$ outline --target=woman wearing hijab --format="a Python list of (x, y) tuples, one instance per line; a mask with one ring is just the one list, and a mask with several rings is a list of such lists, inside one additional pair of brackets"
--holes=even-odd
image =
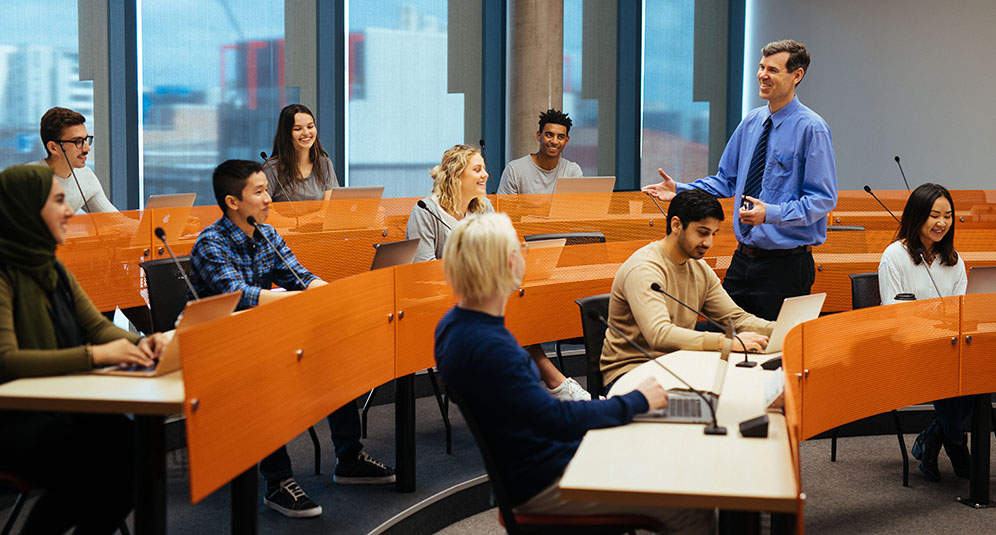
[[(97, 310), (72, 275), (55, 256), (56, 246), (66, 241), (66, 223), (72, 215), (64, 190), (48, 167), (16, 166), (0, 172), (0, 383), (24, 377), (59, 375), (117, 364), (150, 366), (164, 347), (167, 339), (159, 333), (143, 338), (114, 326)], [(0, 411), (0, 470), (19, 475), (45, 490), (29, 514), (20, 533), (62, 533), (74, 526), (77, 534), (112, 534), (133, 507), (133, 423), (123, 415), (99, 415), (29, 411)]]

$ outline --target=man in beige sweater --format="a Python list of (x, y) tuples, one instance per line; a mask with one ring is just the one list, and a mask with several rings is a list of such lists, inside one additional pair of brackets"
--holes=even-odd
[[(688, 190), (676, 195), (668, 206), (666, 238), (651, 243), (634, 252), (620, 268), (613, 281), (609, 306), (609, 322), (650, 352), (665, 353), (677, 350), (715, 350), (720, 348), (724, 335), (720, 333), (695, 331), (697, 315), (666, 296), (651, 289), (652, 283), (658, 283), (665, 291), (704, 313), (721, 324), (732, 318), (739, 337), (750, 351), (760, 351), (765, 347), (775, 323), (751, 315), (736, 305), (723, 288), (720, 279), (702, 258), (708, 250), (724, 216), (721, 205), (715, 197), (701, 190)], [(607, 390), (615, 380), (647, 360), (644, 355), (611, 330), (607, 328), (600, 364)]]

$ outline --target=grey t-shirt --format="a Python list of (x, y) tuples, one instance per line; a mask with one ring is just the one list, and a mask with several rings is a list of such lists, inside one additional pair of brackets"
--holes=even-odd
[(529, 154), (521, 158), (513, 160), (507, 165), (502, 174), (497, 192), (499, 194), (553, 194), (557, 179), (566, 177), (571, 178), (583, 176), (580, 166), (562, 157), (554, 168), (548, 171), (537, 166)]
[(330, 158), (323, 156), (324, 167), (327, 171), (317, 178), (318, 165), (313, 165), (311, 174), (299, 181), (294, 188), (282, 187), (277, 180), (277, 158), (269, 158), (263, 165), (263, 171), (268, 181), (268, 189), (273, 201), (299, 201), (322, 200), (326, 190), (340, 187)]
[[(66, 177), (56, 177), (65, 191), (66, 202), (75, 214), (81, 211), (92, 213), (105, 212), (115, 212), (119, 211), (110, 203), (103, 191), (100, 183), (93, 171), (88, 166), (73, 170), (79, 185), (77, 185), (72, 173)], [(44, 159), (32, 162), (28, 165), (48, 166)]]
[[(421, 240), (416, 251), (414, 262), (420, 262), (438, 259), (442, 258), (444, 246), (450, 230), (458, 223), (456, 219), (440, 207), (435, 197), (430, 196), (422, 199), (428, 208), (428, 212), (417, 205), (413, 207), (407, 223), (405, 235), (406, 239), (420, 238)], [(493, 212), (494, 208), (485, 196), (485, 212)]]

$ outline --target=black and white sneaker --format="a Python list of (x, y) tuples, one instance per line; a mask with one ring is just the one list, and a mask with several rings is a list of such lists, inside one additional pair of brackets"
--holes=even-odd
[(289, 517), (296, 518), (308, 518), (322, 515), (322, 507), (311, 500), (292, 477), (281, 480), (277, 485), (271, 485), (268, 481), (263, 504)]
[(351, 462), (344, 462), (340, 459), (337, 463), (334, 474), (334, 482), (342, 484), (387, 484), (396, 482), (396, 476), (393, 469), (373, 459), (364, 452), (360, 452), (355, 461)]

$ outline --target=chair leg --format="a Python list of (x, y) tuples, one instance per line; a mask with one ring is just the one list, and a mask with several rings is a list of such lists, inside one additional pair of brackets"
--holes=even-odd
[(377, 390), (377, 386), (369, 392), (367, 397), (363, 405), (361, 413), (361, 437), (365, 439), (367, 436), (367, 415), (372, 403), (375, 394)]
[(909, 477), (909, 459), (897, 409), (891, 411), (895, 426), (898, 440), (903, 460), (903, 487), (909, 487), (908, 481)]
[(452, 431), (448, 416), (448, 401), (444, 402), (438, 383), (435, 372), (432, 368), (428, 368), (427, 370), (431, 383), (441, 414), (444, 423), (446, 444), (446, 454), (452, 454)]
[(562, 349), (562, 340), (558, 340), (555, 345), (556, 357), (557, 357), (558, 365), (562, 374), (567, 375), (563, 360)]
[(991, 421), (991, 427), (995, 438), (996, 436), (996, 409), (991, 409), (990, 413)]
[(131, 535), (130, 529), (128, 527), (126, 520), (122, 520), (119, 526), (119, 531), (121, 535)]
[(23, 492), (18, 494), (13, 505), (10, 513), (2, 531), (0, 531), (0, 535), (9, 535), (20, 513), (27, 498), (27, 492)]
[(831, 462), (836, 462), (837, 446), (837, 440), (839, 432), (840, 426), (834, 428), (832, 433), (831, 442)]
[(314, 471), (315, 475), (320, 475), (321, 465), (321, 448), (319, 440), (316, 432), (313, 426), (308, 429), (314, 448)]

